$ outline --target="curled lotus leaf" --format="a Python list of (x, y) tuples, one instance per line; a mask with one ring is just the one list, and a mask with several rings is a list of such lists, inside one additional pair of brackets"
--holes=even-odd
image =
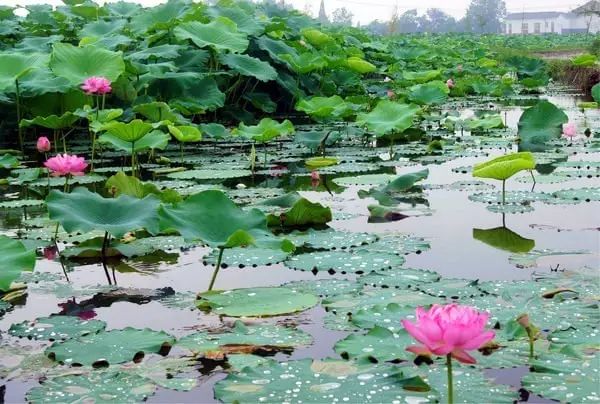
[(498, 157), (483, 163), (476, 165), (473, 170), (473, 176), (481, 178), (490, 178), (500, 180), (505, 180), (511, 177), (517, 173), (524, 170), (532, 170), (535, 168), (536, 164), (533, 154), (529, 152), (520, 152)]

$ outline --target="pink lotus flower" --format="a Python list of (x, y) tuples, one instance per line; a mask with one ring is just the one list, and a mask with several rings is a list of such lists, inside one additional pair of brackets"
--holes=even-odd
[(51, 150), (51, 144), (48, 138), (43, 136), (38, 138), (36, 146), (37, 150), (41, 153), (45, 153)]
[(81, 88), (83, 90), (89, 95), (103, 95), (112, 92), (111, 84), (110, 80), (104, 77), (98, 76), (92, 76), (85, 80)]
[(44, 258), (48, 260), (54, 260), (56, 257), (58, 253), (58, 250), (56, 246), (55, 246), (44, 247), (43, 252)]
[(476, 363), (476, 359), (469, 355), (466, 351), (476, 350), (494, 338), (495, 332), (484, 329), (490, 314), (477, 312), (473, 307), (450, 304), (445, 306), (433, 305), (427, 312), (421, 307), (416, 308), (416, 324), (406, 320), (401, 320), (402, 324), (409, 334), (423, 345), (410, 346), (406, 350), (418, 354), (433, 354), (441, 356), (450, 355), (461, 362), (471, 364)]
[(70, 155), (66, 154), (60, 154), (47, 160), (44, 164), (51, 172), (53, 176), (64, 176), (68, 175), (79, 176), (83, 176), (85, 169), (88, 165), (83, 157), (79, 157), (76, 155)]
[(573, 138), (577, 136), (577, 129), (575, 123), (570, 123), (563, 125), (563, 137), (569, 139), (569, 140), (573, 140)]
[(455, 87), (455, 83), (454, 83), (453, 79), (449, 78), (446, 82), (447, 87), (450, 89), (454, 88)]
[(314, 180), (319, 180), (320, 178), (319, 172), (317, 171), (312, 171), (311, 174), (311, 179)]

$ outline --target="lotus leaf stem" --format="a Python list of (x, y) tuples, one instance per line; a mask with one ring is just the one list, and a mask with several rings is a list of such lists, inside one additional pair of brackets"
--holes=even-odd
[(22, 153), (24, 152), (24, 144), (23, 137), (22, 128), (20, 124), (21, 120), (20, 98), (20, 94), (19, 81), (15, 79), (16, 97), (16, 106), (17, 122), (18, 134), (19, 146)]
[(453, 404), (453, 384), (452, 363), (451, 354), (447, 354), (446, 356), (447, 372), (447, 393), (448, 391), (447, 397), (448, 395), (447, 400), (448, 404)]
[(506, 180), (502, 180), (502, 205), (505, 205), (505, 194), (506, 194), (505, 190), (505, 186)]
[(217, 275), (220, 269), (223, 255), (224, 251), (224, 247), (219, 247), (219, 252), (217, 260), (215, 269), (212, 276), (208, 289), (208, 292), (212, 290), (217, 277)]

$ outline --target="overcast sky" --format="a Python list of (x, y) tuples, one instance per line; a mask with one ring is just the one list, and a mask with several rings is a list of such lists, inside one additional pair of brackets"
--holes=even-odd
[[(389, 20), (396, 3), (401, 13), (407, 10), (417, 8), (421, 14), (428, 8), (437, 7), (458, 18), (463, 16), (470, 0), (447, 0), (443, 1), (437, 0), (325, 0), (326, 12), (330, 15), (336, 8), (345, 7), (353, 13), (355, 22), (359, 21), (362, 25), (377, 19), (384, 21)], [(508, 12), (533, 11), (568, 11), (587, 2), (584, 0), (506, 0)], [(310, 9), (315, 16), (318, 12), (320, 0), (286, 0), (286, 3), (290, 3), (299, 10)], [(0, 0), (0, 5), (7, 5), (11, 6), (33, 4), (44, 2), (56, 5), (63, 3), (59, 0)], [(150, 6), (163, 2), (160, 0), (137, 0), (141, 4)]]

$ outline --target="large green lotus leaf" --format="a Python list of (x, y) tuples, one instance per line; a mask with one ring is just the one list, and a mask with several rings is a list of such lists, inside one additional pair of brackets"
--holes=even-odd
[(357, 311), (352, 315), (351, 322), (358, 327), (369, 330), (374, 327), (384, 328), (392, 332), (398, 332), (403, 329), (400, 321), (407, 318), (413, 320), (415, 317), (415, 307), (412, 305), (401, 305), (394, 303), (390, 303), (386, 305), (376, 305), (364, 308)]
[(160, 224), (162, 230), (175, 229), (187, 240), (200, 240), (210, 245), (223, 248), (254, 245), (258, 247), (280, 249), (290, 252), (294, 247), (289, 241), (275, 237), (267, 228), (266, 216), (259, 209), (242, 210), (221, 191), (215, 190), (209, 190), (192, 195), (182, 202), (172, 206), (161, 206), (159, 210)]
[(498, 114), (489, 114), (482, 117), (472, 118), (466, 120), (465, 122), (468, 129), (472, 132), (480, 132), (498, 128), (504, 128), (504, 123), (502, 117)]
[(28, 127), (34, 125), (41, 126), (45, 128), (54, 129), (54, 130), (68, 128), (80, 118), (70, 112), (65, 112), (62, 116), (53, 115), (42, 117), (38, 116), (33, 119), (27, 120), (21, 120), (20, 125), (22, 127)]
[(317, 29), (313, 28), (308, 28), (301, 31), (301, 35), (312, 45), (319, 47), (321, 47), (331, 43), (335, 42), (334, 38), (323, 32)]
[(330, 97), (321, 97), (317, 96), (301, 99), (295, 106), (296, 110), (304, 112), (314, 118), (319, 120), (330, 119), (339, 119), (344, 117), (353, 112), (352, 111), (347, 103), (338, 94)]
[(324, 230), (317, 230), (311, 229), (304, 232), (295, 232), (288, 234), (288, 238), (296, 245), (319, 250), (342, 250), (362, 246), (376, 242), (378, 239), (377, 235), (369, 233), (361, 233), (342, 231), (337, 231), (331, 228)]
[(548, 361), (540, 360), (533, 362), (533, 371), (523, 377), (522, 382), (523, 387), (532, 392), (548, 399), (568, 403), (588, 403), (600, 401), (600, 395), (598, 391), (598, 385), (600, 385), (600, 373), (599, 366), (600, 358), (597, 354), (586, 360), (578, 359), (563, 360), (564, 366), (559, 360), (553, 363)]
[(500, 180), (505, 180), (517, 173), (524, 170), (533, 170), (536, 165), (535, 159), (532, 153), (528, 152), (520, 152), (505, 155), (490, 160), (486, 162), (475, 165), (472, 172), (473, 177), (484, 178), (490, 178)]
[(573, 58), (571, 61), (574, 66), (583, 67), (590, 67), (595, 66), (598, 62), (598, 56), (587, 53), (584, 53)]
[(158, 5), (154, 7), (144, 8), (135, 13), (131, 21), (130, 26), (133, 32), (139, 36), (151, 30), (168, 30), (174, 26), (188, 11), (192, 1), (184, 1), (169, 1), (163, 4)]
[(144, 401), (156, 391), (156, 385), (148, 380), (136, 375), (132, 375), (122, 372), (102, 372), (98, 371), (83, 375), (69, 375), (52, 378), (44, 381), (42, 385), (31, 389), (26, 394), (27, 401), (34, 403), (49, 403), (53, 402), (70, 403), (96, 402), (109, 403), (136, 402)]
[(199, 142), (202, 138), (202, 134), (200, 130), (195, 126), (178, 126), (168, 125), (168, 129), (172, 136), (176, 138), (180, 142)]
[(420, 105), (436, 105), (444, 103), (448, 98), (449, 90), (447, 85), (441, 81), (431, 81), (431, 82), (416, 85), (410, 88), (409, 95), (409, 100)]
[[(231, 331), (219, 334), (203, 332), (199, 332), (188, 335), (179, 339), (176, 345), (190, 350), (195, 354), (217, 353), (222, 352), (227, 353), (228, 349), (235, 350), (236, 346), (253, 346), (252, 352), (263, 348), (272, 349), (291, 348), (309, 345), (312, 343), (312, 337), (303, 331), (288, 327), (273, 325), (246, 325), (241, 321), (237, 320), (234, 325)], [(242, 353), (250, 353), (250, 350), (245, 349)]]
[(2, 52), (0, 55), (0, 91), (15, 90), (15, 81), (21, 79), (33, 70), (41, 67), (48, 63), (48, 55), (44, 54), (29, 54), (6, 52)]
[(417, 71), (413, 72), (407, 71), (402, 73), (404, 80), (411, 81), (417, 83), (425, 83), (436, 79), (440, 79), (442, 72), (439, 70), (426, 70), (424, 71)]
[(166, 60), (174, 59), (180, 56), (180, 52), (185, 50), (185, 47), (178, 45), (171, 45), (166, 44), (162, 45), (159, 45), (140, 50), (136, 52), (126, 55), (127, 60), (131, 60), (140, 62), (153, 58), (168, 59)]
[[(327, 65), (327, 61), (319, 54), (315, 54), (308, 52), (299, 55), (295, 54), (291, 54), (287, 53), (278, 55), (278, 58), (287, 62), (290, 66), (293, 71), (300, 74), (306, 74), (316, 70), (324, 69)], [(280, 73), (280, 78), (282, 76)]]
[(104, 133), (97, 139), (100, 142), (109, 144), (116, 149), (131, 153), (133, 144), (133, 151), (137, 153), (144, 152), (144, 151), (158, 149), (163, 150), (167, 147), (170, 135), (159, 130), (154, 130), (144, 135), (140, 140), (139, 140), (134, 143), (124, 140), (110, 133)]
[(16, 324), (12, 324), (9, 330), (9, 334), (22, 338), (26, 337), (30, 339), (55, 341), (81, 337), (90, 334), (95, 334), (105, 329), (106, 323), (99, 320), (82, 320), (75, 316), (58, 315), (54, 315), (49, 317), (42, 317), (32, 321), (26, 321)]
[(16, 167), (20, 165), (20, 161), (14, 156), (10, 154), (7, 153), (0, 156), (0, 167), (8, 169), (9, 168), (11, 168)]
[(388, 193), (401, 192), (406, 191), (414, 186), (418, 182), (427, 178), (429, 174), (429, 169), (425, 169), (420, 171), (412, 173), (401, 175), (392, 180), (388, 184), (381, 188), (381, 191)]
[(66, 78), (74, 85), (80, 85), (88, 78), (92, 76), (101, 76), (106, 78), (111, 81), (115, 81), (125, 70), (125, 66), (121, 52), (113, 52), (93, 45), (78, 47), (65, 43), (57, 43), (53, 45), (53, 50), (49, 65), (52, 70), (57, 76)]
[(135, 363), (126, 363), (119, 366), (119, 370), (129, 375), (133, 375), (141, 377), (163, 388), (178, 391), (188, 392), (198, 386), (198, 378), (192, 377), (193, 373), (197, 372), (197, 361), (193, 358), (188, 356), (180, 357), (164, 357), (156, 355)]
[(280, 136), (286, 136), (294, 133), (294, 125), (287, 119), (282, 122), (278, 122), (270, 118), (262, 118), (258, 125), (251, 126), (247, 126), (242, 122), (239, 127), (232, 130), (233, 135), (241, 136), (254, 141), (262, 143), (268, 142)]
[(327, 271), (331, 273), (339, 272), (343, 274), (348, 273), (360, 274), (385, 270), (398, 269), (404, 262), (404, 258), (395, 254), (377, 253), (372, 253), (366, 250), (361, 250), (352, 252), (342, 251), (325, 251), (301, 254), (290, 257), (284, 264), (289, 268), (307, 271)]
[(242, 53), (247, 49), (249, 42), (246, 34), (238, 31), (237, 26), (233, 21), (225, 17), (218, 17), (206, 25), (197, 21), (193, 21), (182, 23), (175, 28), (174, 33), (177, 38), (181, 40), (185, 40), (189, 39), (196, 45), (201, 48), (206, 47), (212, 47), (220, 51), (229, 51), (235, 53)]
[[(479, 370), (465, 366), (461, 366), (456, 360), (453, 363), (454, 397), (454, 403), (513, 403), (518, 401), (519, 395), (516, 390), (506, 385), (493, 383)], [(431, 386), (436, 390), (431, 392), (436, 394), (437, 398), (436, 402), (443, 403), (447, 403), (447, 371), (445, 366), (422, 367), (422, 378)]]
[(152, 125), (139, 119), (135, 119), (127, 123), (115, 121), (110, 122), (102, 126), (101, 129), (121, 140), (132, 143), (140, 140), (153, 129)]
[[(374, 287), (405, 289), (412, 288), (421, 283), (428, 283), (440, 281), (441, 276), (436, 272), (421, 269), (403, 268), (401, 270), (393, 271), (389, 271), (381, 273), (375, 272), (362, 276), (356, 280), (357, 282)], [(381, 251), (392, 252), (390, 249)], [(372, 250), (373, 245), (368, 248)]]
[(279, 226), (287, 228), (291, 228), (314, 225), (322, 225), (332, 221), (332, 213), (330, 208), (324, 206), (317, 202), (311, 202), (305, 198), (301, 198), (288, 210), (279, 214), (270, 214), (267, 219), (269, 226)]
[(98, 366), (112, 365), (141, 359), (145, 353), (167, 353), (175, 341), (173, 337), (164, 332), (147, 329), (128, 328), (107, 331), (61, 342), (55, 343), (45, 350), (46, 355), (57, 362), (72, 365), (78, 364), (85, 366), (91, 365)]
[(525, 253), (531, 251), (535, 246), (535, 240), (525, 238), (505, 227), (496, 227), (498, 228), (486, 229), (473, 229), (473, 238), (493, 247), (499, 249), (515, 253)]
[(0, 202), (0, 208), (5, 209), (13, 209), (27, 207), (41, 206), (44, 204), (44, 200), (34, 199), (19, 199), (17, 200), (12, 200)]
[(559, 138), (562, 131), (562, 125), (568, 122), (568, 117), (562, 110), (551, 103), (542, 99), (534, 106), (524, 111), (520, 118), (518, 125), (519, 147), (519, 151), (542, 151), (546, 150), (548, 142), (553, 139)]
[(303, 131), (299, 132), (296, 132), (294, 138), (294, 142), (300, 143), (310, 149), (314, 152), (322, 145), (329, 146), (334, 144), (341, 138), (342, 134), (341, 132), (317, 131)]
[(167, 177), (173, 179), (181, 180), (190, 179), (199, 180), (218, 179), (222, 180), (226, 179), (247, 177), (252, 175), (251, 170), (239, 169), (194, 169), (191, 170), (176, 172), (168, 174)]
[[(68, 258), (101, 258), (103, 253), (104, 237), (96, 237), (77, 244), (76, 246), (71, 246), (66, 248), (61, 251), (61, 256)], [(104, 254), (105, 257), (140, 257), (156, 251), (156, 248), (146, 244), (142, 245), (135, 242), (128, 243), (124, 243), (117, 241), (112, 241), (109, 247), (105, 249)]]
[(157, 186), (150, 182), (142, 182), (136, 177), (127, 175), (121, 171), (112, 176), (106, 181), (105, 186), (108, 189), (116, 196), (123, 194), (138, 198), (143, 198), (149, 195), (156, 195), (162, 202), (169, 203), (179, 202), (182, 199), (176, 191), (168, 189), (160, 191)]
[(32, 272), (34, 268), (36, 259), (34, 250), (28, 250), (21, 241), (15, 240), (3, 235), (0, 235), (0, 255), (2, 258), (2, 262), (0, 265), (0, 290), (5, 291), (10, 290), (11, 284), (14, 280), (18, 279), (22, 271)]
[(299, 292), (295, 290), (283, 287), (265, 287), (261, 288), (236, 289), (227, 291), (210, 291), (198, 294), (197, 306), (202, 310), (206, 309), (215, 314), (236, 317), (255, 317), (274, 316), (299, 312), (306, 310), (314, 306), (318, 303), (318, 298), (311, 294)]
[(595, 85), (594, 85), (591, 90), (591, 94), (594, 99), (594, 100), (596, 103), (600, 103), (600, 83), (599, 83)]
[(142, 115), (148, 119), (153, 122), (169, 121), (173, 123), (176, 123), (184, 119), (180, 115), (172, 111), (171, 107), (167, 104), (163, 102), (151, 102), (149, 103), (139, 104), (134, 106), (132, 109), (133, 111)]
[(263, 21), (262, 19), (257, 19), (252, 8), (244, 8), (235, 3), (228, 3), (226, 4), (220, 3), (218, 7), (210, 7), (205, 10), (207, 14), (215, 18), (221, 16), (226, 17), (233, 21), (237, 26), (238, 30), (251, 36), (259, 37), (264, 31), (264, 26), (267, 21)]
[(357, 334), (352, 334), (335, 344), (334, 350), (345, 359), (367, 360), (371, 362), (404, 361), (413, 360), (414, 354), (406, 351), (406, 347), (414, 344), (414, 339), (403, 328), (394, 333), (387, 328), (376, 326), (363, 335)]
[(220, 139), (228, 137), (230, 133), (226, 127), (220, 124), (216, 123), (210, 123), (206, 124), (201, 124), (200, 127), (203, 133), (209, 137), (213, 139)]
[(256, 367), (246, 367), (238, 373), (232, 374), (215, 385), (215, 397), (224, 402), (250, 403), (263, 402), (279, 403), (288, 402), (322, 403), (326, 402), (377, 403), (410, 402), (414, 400), (420, 402), (433, 402), (435, 397), (428, 398), (431, 393), (407, 390), (403, 388), (402, 377), (397, 375), (398, 370), (389, 365), (359, 365), (353, 362), (331, 359), (317, 360), (304, 359), (280, 363), (272, 361)]
[(400, 133), (411, 127), (415, 118), (420, 111), (418, 106), (411, 104), (402, 104), (392, 101), (384, 100), (379, 102), (375, 108), (371, 112), (358, 114), (356, 123), (360, 125), (364, 125), (378, 137), (383, 136), (391, 132)]
[[(238, 247), (229, 249), (222, 258), (221, 267), (237, 267), (241, 268), (246, 267), (254, 267), (282, 262), (288, 257), (289, 253), (284, 251), (266, 248), (251, 248)], [(218, 257), (218, 249), (203, 258), (203, 263), (205, 264), (216, 265)]]
[(105, 198), (82, 187), (78, 187), (70, 193), (64, 193), (53, 189), (46, 199), (50, 218), (59, 222), (67, 232), (81, 231), (86, 232), (97, 230), (105, 231), (117, 238), (121, 238), (125, 233), (141, 229), (145, 229), (154, 234), (158, 232), (158, 219), (157, 210), (159, 203), (158, 199), (151, 195), (141, 199), (134, 198), (127, 195), (121, 195), (116, 198)]
[(246, 55), (229, 53), (221, 56), (221, 62), (240, 74), (244, 76), (248, 76), (256, 78), (258, 80), (265, 82), (277, 79), (277, 71), (268, 63), (259, 59)]
[(377, 70), (376, 66), (359, 57), (353, 56), (346, 59), (346, 65), (352, 70), (361, 74), (371, 73)]

